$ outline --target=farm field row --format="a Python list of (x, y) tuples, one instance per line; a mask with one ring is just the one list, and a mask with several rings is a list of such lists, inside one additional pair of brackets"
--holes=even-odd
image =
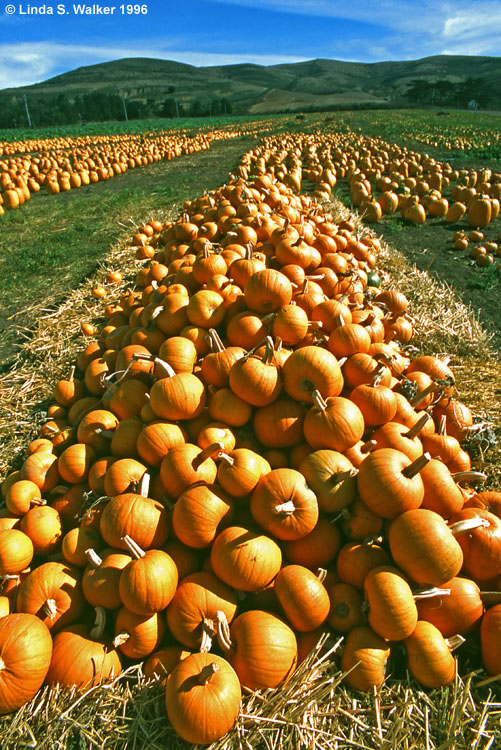
[[(309, 340), (304, 342), (296, 328), (299, 323), (299, 316), (283, 321), (281, 329), (296, 361), (300, 363), (302, 346), (306, 357), (309, 349), (342, 355), (334, 341), (335, 330), (345, 327), (339, 321), (316, 315), (315, 309), (326, 296), (338, 297), (344, 316), (358, 313), (362, 322), (367, 311), (362, 305), (368, 304), (368, 324), (371, 328), (372, 345), (380, 344), (399, 359), (399, 368), (420, 354), (449, 351), (457, 389), (455, 396), (467, 404), (471, 395), (474, 417), (492, 420), (499, 415), (499, 404), (485, 402), (495, 394), (499, 368), (492, 357), (492, 350), (485, 334), (466, 310), (441, 288), (435, 286), (425, 274), (421, 275), (407, 265), (400, 254), (378, 241), (357, 218), (352, 218), (333, 197), (338, 182), (331, 184), (325, 180), (303, 180), (306, 194), (302, 199), (284, 198), (293, 194), (295, 162), (304, 157), (298, 150), (299, 137), (284, 134), (278, 139), (270, 138), (262, 145), (253, 144), (250, 160), (244, 157), (234, 171), (249, 180), (248, 186), (242, 181), (240, 185), (234, 176), (229, 178), (230, 184), (208, 193), (197, 192), (197, 200), (188, 189), (190, 200), (179, 200), (182, 192), (178, 191), (177, 220), (171, 213), (169, 218), (150, 204), (146, 213), (137, 216), (135, 232), (122, 232), (121, 248), (110, 255), (95, 278), (91, 277), (73, 294), (69, 294), (67, 304), (54, 306), (53, 313), (41, 317), (38, 332), (32, 332), (32, 339), (23, 347), (12, 372), (4, 379), (4, 383), (19, 383), (11, 391), (18, 399), (22, 392), (28, 412), (30, 399), (39, 400), (41, 382), (48, 395), (57, 379), (55, 370), (60, 369), (60, 375), (66, 384), (65, 367), (73, 360), (81, 339), (79, 323), (93, 320), (99, 342), (123, 359), (134, 328), (132, 321), (125, 320), (125, 310), (134, 317), (142, 341), (154, 352), (164, 344), (153, 343), (158, 328), (166, 342), (170, 336), (176, 337), (178, 321), (191, 324), (191, 329), (201, 327), (201, 333), (209, 325), (205, 316), (215, 316), (211, 323), (233, 345), (230, 332), (230, 321), (239, 317), (238, 311), (222, 312), (223, 302), (210, 310), (195, 309), (195, 300), (211, 277), (204, 279), (212, 259), (224, 257), (226, 263), (260, 263), (253, 270), (270, 264), (275, 271), (297, 263), (305, 274), (314, 276), (319, 267), (323, 269), (322, 278), (301, 280), (296, 270), (289, 270), (296, 311), (300, 308), (306, 318), (317, 323), (310, 333), (302, 333)], [(488, 686), (482, 685), (485, 674), (471, 671), (479, 668), (479, 640), (475, 635), (461, 653), (460, 660), (465, 686), (460, 677), (451, 687), (435, 691), (431, 699), (411, 681), (401, 652), (396, 648), (390, 663), (390, 676), (387, 684), (373, 694), (365, 682), (362, 690), (370, 690), (366, 698), (357, 699), (357, 705), (362, 706), (363, 721), (354, 717), (352, 697), (349, 690), (339, 684), (341, 676), (336, 670), (338, 644), (333, 646), (334, 662), (325, 661), (322, 668), (307, 665), (306, 671), (295, 676), (286, 690), (273, 694), (266, 709), (255, 696), (245, 701), (245, 711), (236, 728), (220, 746), (228, 748), (237, 741), (237, 735), (253, 739), (253, 747), (262, 741), (263, 731), (276, 746), (285, 747), (300, 726), (301, 732), (312, 739), (322, 733), (327, 737), (338, 736), (341, 742), (355, 736), (361, 747), (373, 747), (375, 742), (391, 737), (402, 746), (411, 747), (425, 730), (430, 746), (454, 740), (458, 747), (470, 747), (481, 728), (485, 740), (494, 739), (496, 730), (496, 693)], [(162, 747), (164, 724), (159, 708), (159, 689), (149, 699), (140, 674), (138, 679), (132, 679), (134, 692), (142, 697), (135, 701), (126, 700), (126, 714), (133, 718), (127, 730), (110, 707), (115, 696), (121, 695), (124, 685), (118, 681), (110, 699), (101, 700), (97, 713), (103, 720), (105, 715), (117, 728), (115, 747), (125, 747), (137, 742), (141, 732), (145, 732), (150, 747)], [(23, 736), (23, 726), (28, 726), (33, 734), (54, 737), (52, 729), (43, 722), (49, 706), (56, 707), (60, 696), (46, 690), (39, 701), (36, 713), (40, 718), (33, 722), (26, 718), (35, 705), (23, 708), (3, 730), (8, 742)], [(89, 715), (89, 703), (82, 701), (81, 706), (67, 704), (65, 695), (61, 694), (62, 703), (71, 717), (71, 727), (63, 723), (66, 741), (71, 742), (75, 735), (72, 726), (85, 726), (85, 732), (98, 744), (103, 741), (102, 720), (99, 727)], [(268, 443), (268, 435), (275, 434), (269, 421), (262, 434), (264, 443), (257, 448), (257, 453), (268, 459), (273, 470), (286, 466), (290, 468), (302, 466), (298, 457), (292, 460), (292, 444)], [(488, 486), (497, 490), (499, 475), (499, 452), (490, 444), (472, 446), (472, 454), (476, 468), (482, 468), (488, 475)], [(74, 471), (87, 471), (76, 466), (66, 466), (65, 448), (70, 451), (83, 440), (83, 430), (75, 443), (75, 434), (63, 428), (52, 440), (62, 441), (55, 451), (62, 474), (72, 483), (76, 482)], [(168, 176), (178, 171), (179, 180), (174, 187), (178, 190), (187, 186), (190, 178), (182, 168), (182, 161), (185, 157), (193, 175), (199, 177), (201, 173), (200, 164), (217, 158), (212, 150), (179, 158), (179, 164), (169, 163)], [(128, 366), (138, 381), (154, 388), (150, 381), (160, 383), (165, 374), (155, 374), (154, 369), (165, 367), (159, 361), (150, 364), (148, 358), (132, 358)], [(376, 315), (379, 279), (384, 287), (404, 289), (410, 304), (410, 318), (406, 310), (405, 298), (396, 293), (381, 295), (381, 304), (390, 306), (384, 321), (385, 345), (378, 339)], [(182, 296), (182, 289), (161, 288), (168, 275), (176, 277), (170, 279), (175, 285), (186, 284), (187, 301), (177, 300), (180, 310), (189, 307), (187, 320), (169, 305), (168, 298)], [(156, 473), (156, 463), (152, 468), (155, 475), (153, 497), (166, 491), (178, 495), (178, 487), (164, 485), (170, 481), (171, 472)], [(255, 403), (247, 385), (241, 389), (231, 380), (231, 390), (250, 406), (253, 413), (268, 406)], [(207, 344), (203, 336), (192, 330), (188, 337), (199, 354), (201, 368)], [(245, 294), (244, 310), (249, 308), (255, 318), (270, 312), (268, 307), (261, 309), (259, 301), (251, 300), (250, 291)], [(255, 246), (255, 259), (251, 262), (240, 256), (235, 244), (241, 241), (244, 255), (246, 240)], [(155, 415), (165, 419), (162, 407), (147, 418), (147, 407), (143, 402), (140, 414), (143, 429), (155, 420)], [(403, 722), (401, 714), (401, 706), (411, 708), (422, 717), (428, 717), (424, 725), (422, 720)], [(310, 407), (310, 392), (292, 396), (292, 384), (286, 386), (287, 396), (283, 392), (281, 398), (291, 398)], [(102, 385), (87, 370), (83, 378), (87, 387), (93, 384), (90, 392), (99, 398), (101, 391), (94, 390)], [(106, 285), (106, 271), (117, 268), (123, 278), (119, 285)], [(63, 413), (70, 405), (62, 405), (59, 399), (52, 407), (54, 419), (66, 419)], [(214, 280), (213, 296), (223, 298), (226, 283), (223, 279)], [(323, 440), (314, 429), (307, 438), (311, 450), (319, 447)], [(353, 381), (347, 391), (349, 367), (343, 368), (344, 396), (357, 387)], [(313, 720), (305, 714), (313, 702), (323, 718)], [(438, 376), (443, 387), (452, 387), (447, 368)], [(236, 165), (237, 145), (244, 146), (244, 139), (231, 141), (234, 168)], [(459, 703), (465, 705), (470, 701), (463, 719), (453, 707)], [(240, 302), (238, 293), (235, 289), (224, 306)], [(149, 729), (145, 729), (143, 721), (145, 715), (157, 717)], [(267, 206), (263, 221), (256, 217), (256, 206)], [(288, 181), (283, 190), (273, 186), (273, 179)], [(310, 408), (325, 411), (321, 396)], [(272, 318), (265, 324), (274, 327), (278, 316), (277, 310), (272, 310)], [(251, 333), (246, 329), (240, 329), (236, 343)], [(150, 462), (151, 454), (140, 451), (139, 460)], [(215, 200), (223, 199), (220, 215), (215, 213)], [(261, 172), (261, 162), (271, 170), (271, 178)], [(176, 418), (186, 419), (186, 427), (191, 427), (193, 414)], [(312, 359), (309, 366), (309, 377), (316, 371), (316, 362)], [(385, 655), (385, 643), (371, 644)], [(219, 144), (220, 152), (229, 158), (229, 148)], [(223, 420), (234, 412), (226, 407), (221, 414)], [(390, 713), (381, 715), (382, 706), (394, 706)], [(320, 154), (326, 147), (326, 139), (319, 138)], [(202, 382), (212, 384), (209, 376), (199, 373)], [(85, 370), (89, 369), (94, 358), (89, 351), (89, 362), (85, 361)], [(238, 517), (244, 524), (247, 517), (240, 507)], [(244, 273), (238, 282), (244, 292), (246, 282)], [(20, 385), (26, 365), (27, 386)], [(321, 198), (324, 209), (315, 206), (315, 197)], [(363, 407), (367, 431), (371, 419)], [(280, 537), (279, 546), (288, 549), (285, 537)], [(199, 253), (188, 262), (190, 251), (196, 248)], [(454, 418), (449, 416), (449, 432), (454, 429)], [(444, 315), (443, 326), (437, 318), (438, 309)], [(246, 339), (245, 349), (259, 342)], [(500, 432), (497, 419), (490, 433)], [(343, 537), (351, 534), (341, 522)], [(335, 718), (335, 704), (341, 708), (340, 716)], [(376, 365), (379, 375), (384, 369), (381, 361)], [(353, 416), (351, 427), (355, 433), (357, 419)], [(369, 499), (361, 481), (358, 489)], [(428, 328), (427, 332), (419, 327), (424, 319)], [(101, 311), (106, 303), (108, 307), (104, 320)], [(481, 373), (482, 388), (474, 379)], [(134, 281), (140, 287), (134, 292), (130, 290)], [(330, 171), (330, 166), (325, 162), (321, 171)], [(281, 301), (279, 307), (288, 307), (278, 291)], [(307, 461), (308, 453), (303, 447), (302, 458)], [(105, 300), (100, 301), (102, 280)], [(338, 369), (331, 365), (330, 379)], [(279, 229), (283, 236), (270, 238)], [(208, 387), (211, 399), (217, 390)], [(437, 398), (439, 402), (446, 401), (442, 392)], [(306, 232), (311, 233), (310, 243), (305, 241)], [(409, 341), (408, 332), (414, 328), (414, 336)], [(265, 350), (262, 364), (269, 364)], [(92, 429), (89, 434), (90, 446), (94, 439)], [(295, 421), (305, 419), (298, 411)], [(171, 475), (182, 474), (182, 466)], [(349, 667), (348, 656), (341, 664)], [(11, 445), (21, 439), (21, 431)], [(285, 381), (286, 360), (282, 366)], [(189, 215), (182, 215), (183, 204)], [(11, 414), (16, 407), (13, 402), (10, 406)], [(27, 413), (21, 419), (30, 422)], [(286, 155), (288, 159), (284, 167), (282, 160)], [(264, 234), (257, 242), (257, 232)], [(392, 633), (390, 640), (400, 640)], [(487, 439), (490, 432), (480, 433)], [(96, 434), (96, 445), (102, 439)], [(355, 462), (355, 451), (349, 457)], [(418, 231), (424, 229), (422, 225), (414, 228)], [(22, 466), (27, 465), (24, 453)], [(72, 331), (65, 330), (71, 322)], [(277, 216), (283, 217), (276, 226)], [(157, 164), (144, 169), (156, 169)], [(58, 408), (62, 409), (61, 414), (55, 415)], [(113, 547), (119, 545), (113, 537)], [(124, 180), (136, 176), (125, 175)], [(422, 306), (429, 306), (424, 314)], [(466, 341), (461, 340), (465, 335), (470, 338)], [(402, 232), (409, 228), (404, 223)], [(252, 424), (257, 431), (257, 420)], [(326, 679), (331, 687), (326, 690)], [(1, 425), (7, 428), (7, 419)], [(50, 431), (43, 433), (50, 438)], [(387, 638), (387, 631), (380, 637)], [(406, 696), (403, 701), (402, 689)], [(322, 239), (316, 236), (319, 231)]]
[[(183, 132), (146, 132), (139, 135), (128, 134), (70, 138), (32, 139), (26, 142), (26, 152), (4, 157), (0, 162), (0, 217), (8, 210), (16, 209), (41, 190), (53, 195), (97, 183), (125, 173), (129, 170), (199, 151), (208, 149), (213, 142), (221, 139), (226, 140), (253, 131), (248, 128), (237, 130), (209, 130), (189, 136)], [(11, 144), (5, 142), (0, 145), (0, 150), (15, 152), (23, 147), (19, 142)]]

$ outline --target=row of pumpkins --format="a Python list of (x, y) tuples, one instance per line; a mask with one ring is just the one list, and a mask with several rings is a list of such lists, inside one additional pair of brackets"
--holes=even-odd
[(193, 136), (180, 133), (155, 133), (146, 138), (138, 135), (97, 137), (85, 139), (64, 139), (63, 144), (40, 144), (43, 148), (37, 152), (13, 156), (0, 161), (0, 216), (6, 210), (16, 208), (30, 198), (32, 194), (44, 189), (51, 194), (55, 194), (99, 182), (124, 173), (130, 169), (208, 149), (214, 140), (238, 136), (240, 131), (215, 130)]
[[(344, 134), (305, 135), (288, 139), (291, 147), (294, 142), (298, 157), (301, 161), (301, 172), (291, 165), (292, 180), (297, 181), (298, 177), (322, 184), (320, 191), (322, 197), (328, 198), (333, 186), (340, 180), (347, 181), (352, 202), (366, 223), (378, 222), (382, 216), (399, 212), (405, 220), (415, 224), (422, 224), (429, 218), (438, 217), (454, 225), (464, 217), (471, 228), (483, 229), (498, 217), (501, 197), (501, 174), (489, 169), (455, 169), (449, 164), (396, 144), (390, 144), (379, 138), (372, 138), (349, 132)], [(281, 138), (269, 137), (263, 146), (274, 149), (287, 148), (289, 144)], [(245, 172), (250, 165), (246, 155), (242, 166)]]
[[(239, 716), (242, 689), (277, 689), (326, 632), (345, 636), (340, 665), (348, 685), (364, 692), (382, 684), (392, 643), (404, 643), (410, 672), (423, 686), (438, 687), (455, 679), (457, 665), (450, 649), (471, 632), (480, 633), (483, 664), (490, 674), (500, 673), (501, 604), (485, 609), (482, 590), (497, 590), (501, 573), (501, 492), (475, 492), (470, 485), (486, 477), (472, 472), (470, 458), (460, 445), (472, 426), (472, 412), (454, 396), (454, 376), (445, 360), (427, 354), (411, 358), (406, 349), (413, 332), (405, 296), (396, 289), (383, 290), (375, 266), (380, 243), (372, 236), (359, 237), (351, 220), (337, 221), (314, 197), (299, 194), (277, 177), (299, 154), (281, 147), (258, 147), (245, 156), (253, 170), (188, 203), (176, 222), (149, 221), (139, 228), (131, 244), (140, 263), (135, 286), (105, 306), (106, 321), (76, 361), (76, 369), (57, 382), (44, 426), (20, 467), (1, 484), (5, 506), (0, 512), (0, 608), (0, 712), (11, 712), (32, 698), (43, 683), (88, 686), (118, 676), (124, 664), (144, 661), (145, 674), (165, 678), (166, 711), (175, 730), (189, 742), (209, 743), (229, 731)], [(95, 286), (95, 297), (107, 295), (107, 287)]]

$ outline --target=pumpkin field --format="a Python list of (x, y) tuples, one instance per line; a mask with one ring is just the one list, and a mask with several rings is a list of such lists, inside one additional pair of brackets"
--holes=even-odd
[(168, 130), (164, 120), (48, 131), (0, 132), (0, 434), (0, 749), (181, 748), (372, 748), (487, 750), (501, 745), (501, 216), (501, 138), (496, 114), (405, 110), (340, 112), (182, 122)]

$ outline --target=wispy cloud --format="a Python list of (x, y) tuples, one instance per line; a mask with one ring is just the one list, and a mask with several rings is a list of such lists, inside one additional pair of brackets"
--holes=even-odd
[(133, 46), (126, 44), (122, 46), (63, 44), (46, 41), (36, 43), (0, 44), (0, 88), (10, 88), (40, 82), (67, 70), (71, 70), (81, 66), (94, 64), (122, 58), (145, 57), (173, 60), (196, 66), (206, 66), (232, 64), (236, 62), (245, 62), (266, 65), (300, 61), (302, 57), (259, 53), (239, 55), (237, 60), (234, 54), (171, 49), (163, 45), (156, 48), (149, 42), (139, 42)]
[(454, 37), (475, 39), (482, 48), (490, 50), (490, 54), (499, 55), (499, 38), (501, 34), (501, 12), (499, 0), (447, 0), (440, 2), (433, 0), (423, 0), (418, 4), (413, 0), (382, 0), (370, 3), (365, 0), (351, 0), (347, 3), (342, 0), (213, 0), (221, 4), (314, 17), (352, 21), (358, 24), (370, 24), (388, 30), (388, 41), (394, 34), (403, 33), (408, 34), (405, 40), (394, 38), (399, 48), (405, 48), (409, 44), (418, 47), (416, 35), (436, 48), (429, 54), (440, 54), (440, 44)]
[(417, 8), (415, 0), (381, 0), (377, 2), (369, 3), (365, 0), (351, 0), (347, 2), (339, 0), (213, 0), (221, 4), (252, 8), (291, 14), (332, 19), (352, 20), (361, 23), (368, 23), (380, 26), (387, 26), (394, 29), (411, 28), (430, 28), (430, 14), (438, 18), (440, 14), (440, 6), (432, 0), (422, 0)]
[(501, 9), (499, 5), (495, 8), (485, 8), (483, 13), (477, 5), (467, 9), (455, 11), (453, 9), (445, 21), (443, 36), (445, 39), (450, 40), (457, 44), (464, 40), (469, 41), (475, 40), (480, 42), (484, 40), (489, 42), (495, 34), (499, 42), (499, 37), (501, 34)]

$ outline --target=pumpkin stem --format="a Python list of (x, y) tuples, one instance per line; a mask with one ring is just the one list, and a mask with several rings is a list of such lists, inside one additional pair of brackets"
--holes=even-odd
[(125, 543), (127, 548), (130, 552), (134, 558), (139, 559), (145, 556), (145, 551), (128, 535), (126, 535), (120, 538)]
[(143, 497), (148, 497), (149, 490), (150, 484), (150, 474), (146, 471), (141, 478), (139, 482), (138, 491), (139, 489), (139, 494)]
[(46, 600), (42, 606), (41, 610), (44, 616), (52, 620), (57, 616), (57, 608), (55, 600), (51, 598)]
[(202, 623), (202, 634), (200, 648), (200, 653), (207, 653), (212, 649), (213, 636), (216, 631), (214, 622), (212, 619), (204, 617)]
[(262, 317), (262, 322), (266, 325), (273, 323), (276, 317), (276, 312), (271, 312), (273, 313), (269, 313)]
[(363, 327), (367, 327), (371, 325), (374, 321), (376, 318), (376, 316), (374, 312), (370, 312), (365, 319), (360, 322), (360, 323)]
[(478, 516), (473, 516), (473, 518), (464, 518), (460, 521), (457, 521), (449, 526), (449, 528), (455, 536), (459, 536), (462, 534), (466, 534), (470, 531), (481, 528), (483, 526), (490, 526), (489, 519)]
[(192, 466), (196, 471), (202, 463), (209, 458), (215, 457), (224, 450), (224, 445), (220, 442), (214, 442), (203, 449), (192, 461)]
[(405, 477), (410, 479), (417, 475), (428, 463), (431, 459), (431, 455), (429, 453), (425, 453), (419, 457), (409, 465), (402, 470), (402, 473)]
[(218, 610), (216, 615), (217, 619), (217, 637), (218, 643), (222, 651), (226, 652), (230, 651), (232, 647), (232, 643), (231, 639), (229, 626), (227, 618), (224, 612)]
[(461, 646), (466, 640), (462, 635), (457, 634), (445, 639), (446, 644), (451, 652)]
[(344, 471), (340, 471), (335, 473), (331, 475), (331, 479), (334, 485), (336, 485), (345, 481), (353, 478), (357, 476), (359, 472), (358, 468), (352, 467)]
[(126, 643), (130, 638), (130, 634), (124, 631), (116, 635), (112, 641), (114, 648), (116, 648)]
[(419, 600), (427, 598), (432, 598), (436, 596), (450, 595), (451, 591), (450, 589), (444, 589), (437, 587), (429, 587), (427, 588), (423, 587), (413, 592), (413, 597), (415, 600)]
[(263, 355), (262, 360), (263, 364), (268, 365), (272, 363), (274, 356), (274, 346), (273, 341), (271, 337), (267, 337), (265, 345), (265, 351)]
[(449, 526), (450, 531), (456, 536), (463, 534), (481, 527), (486, 527), (490, 526), (488, 518), (482, 518), (478, 516), (461, 520), (454, 523)]
[(418, 404), (430, 394), (436, 391), (436, 387), (433, 382), (422, 390), (417, 392), (414, 396), (409, 399), (409, 403), (414, 407)]
[[(108, 384), (108, 388), (113, 392), (116, 388), (127, 376), (130, 370), (134, 363), (135, 359), (133, 357), (125, 369), (113, 372), (108, 375), (102, 375), (101, 379), (104, 384)], [(116, 380), (114, 384), (110, 383), (111, 379), (117, 375), (121, 376)], [(138, 359), (138, 357), (135, 358)]]
[(377, 447), (377, 442), (375, 439), (371, 439), (363, 443), (360, 447), (360, 452), (363, 453), (369, 453)]
[(154, 357), (155, 374), (158, 379), (161, 379), (169, 377), (172, 377), (177, 374), (173, 367), (168, 363), (158, 357)]
[(211, 663), (203, 667), (197, 678), (197, 683), (200, 685), (206, 685), (210, 682), (213, 677), (220, 669), (219, 665), (215, 663)]
[(0, 585), (4, 583), (3, 582), (11, 580), (16, 580), (16, 579), (20, 581), (20, 575), (18, 574), (5, 574), (0, 576)]
[(85, 556), (92, 567), (96, 569), (103, 563), (103, 560), (93, 548), (85, 549)]
[(258, 349), (264, 345), (266, 345), (269, 340), (273, 343), (273, 342), (270, 336), (267, 336), (258, 343), (244, 355), (245, 359), (253, 355), (257, 350)]
[(446, 429), (446, 425), (447, 419), (445, 414), (440, 417), (440, 419), (438, 429), (438, 434), (442, 436), (446, 436), (447, 434)]
[(67, 380), (71, 383), (74, 379), (75, 370), (75, 366), (73, 365), (72, 364)]
[(106, 430), (102, 428), (96, 428), (95, 433), (97, 435), (106, 439), (113, 439), (115, 432), (112, 430)]
[(375, 544), (381, 544), (384, 540), (382, 536), (375, 533), (372, 534), (364, 538), (361, 542), (362, 546), (371, 546)]
[(346, 323), (342, 314), (339, 314), (334, 317), (334, 321), (335, 327), (341, 327), (345, 325), (346, 325)]
[(374, 374), (371, 380), (370, 385), (371, 387), (375, 387), (379, 386), (384, 376), (385, 372), (385, 368), (386, 366), (381, 362), (376, 369)]
[(422, 416), (419, 419), (403, 436), (409, 439), (412, 439), (418, 435), (418, 434), (431, 417), (430, 413), (424, 412)]
[(325, 411), (327, 407), (327, 403), (318, 390), (314, 389), (312, 392), (312, 398), (314, 403), (321, 411)]
[[(150, 361), (154, 363), (155, 367), (159, 368), (160, 372), (158, 376), (159, 378), (170, 377), (174, 376), (176, 373), (174, 369), (166, 362), (160, 358), (153, 354), (147, 354), (139, 352), (135, 352), (132, 356), (133, 361), (141, 360)], [(163, 370), (165, 374), (161, 374)]]
[(30, 506), (39, 506), (46, 505), (47, 501), (43, 498), (37, 498), (35, 497), (30, 499)]
[(217, 456), (217, 458), (222, 460), (229, 464), (229, 465), (233, 466), (235, 462), (235, 459), (230, 455), (226, 453), (222, 452), (220, 452)]
[(327, 569), (319, 567), (317, 573), (317, 577), (319, 581), (323, 583), (325, 580), (327, 576)]
[(212, 351), (222, 352), (226, 349), (218, 333), (215, 328), (209, 328), (208, 335), (210, 344)]
[(295, 512), (296, 508), (292, 500), (286, 502), (275, 506), (273, 510), (275, 514), (291, 515)]
[(153, 321), (164, 311), (164, 307), (160, 304), (154, 308), (150, 315), (150, 320)]
[(102, 638), (106, 624), (106, 613), (104, 608), (98, 605), (95, 609), (95, 622), (93, 626), (89, 632), (89, 635), (92, 640), (99, 640)]
[(457, 484), (471, 483), (476, 481), (483, 482), (487, 480), (487, 475), (482, 472), (476, 471), (466, 471), (462, 472), (457, 472), (452, 474), (453, 478)]
[(400, 371), (396, 369), (394, 360), (391, 356), (384, 352), (378, 352), (373, 355), (373, 359), (379, 362), (383, 363), (390, 368), (395, 376), (399, 378), (404, 378), (404, 375)]

